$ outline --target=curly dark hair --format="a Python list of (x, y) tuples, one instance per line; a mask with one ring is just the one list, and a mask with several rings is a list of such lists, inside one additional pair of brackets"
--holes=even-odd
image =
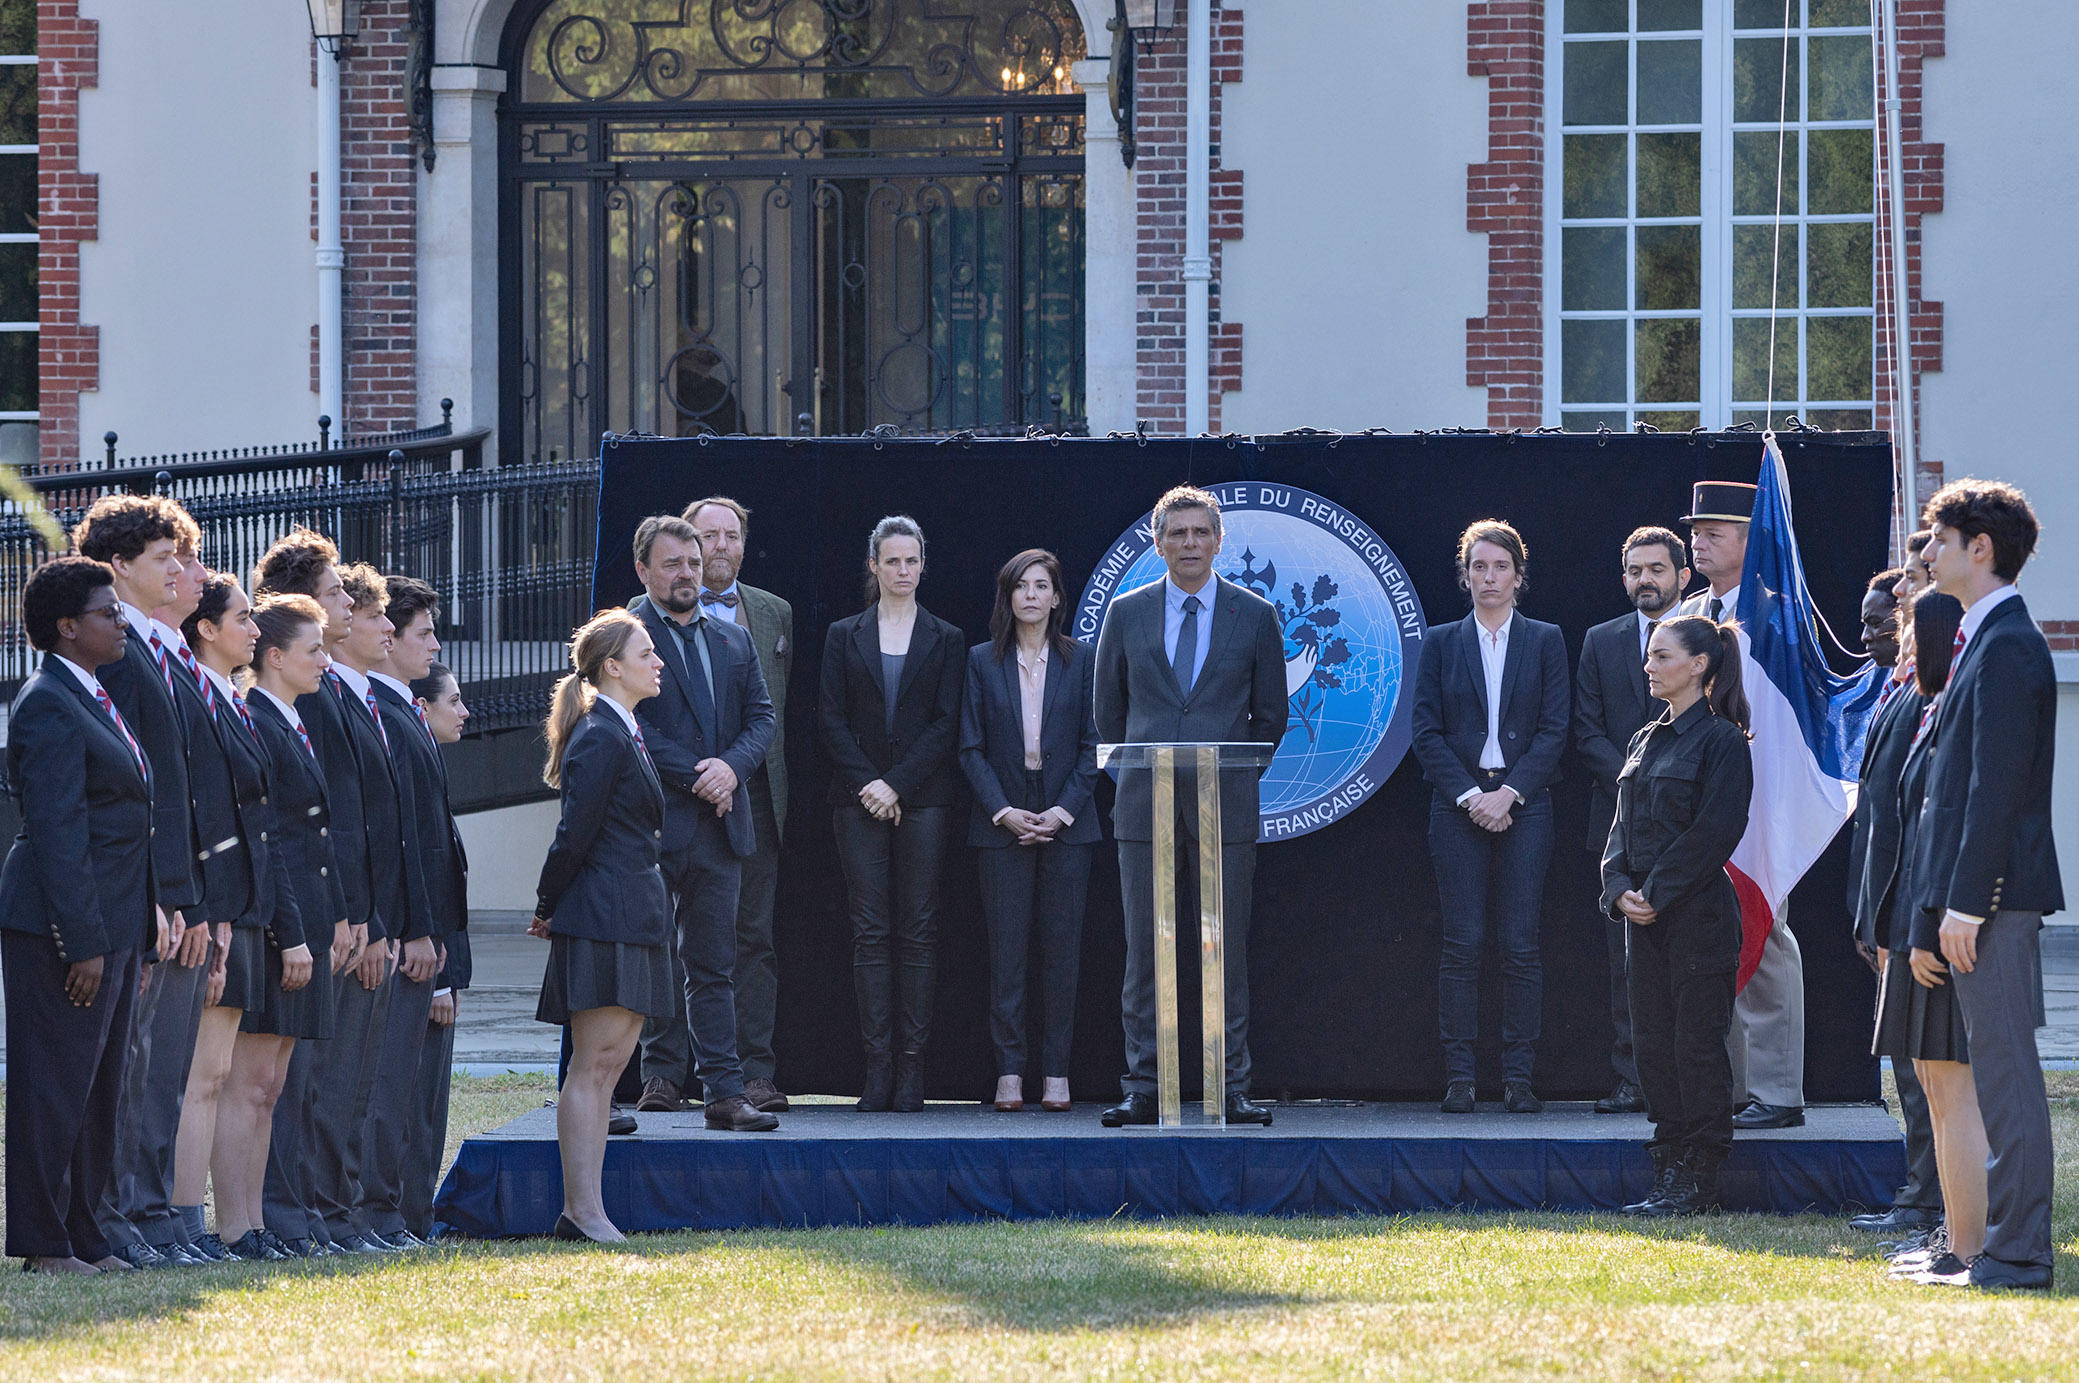
[(100, 587), (113, 585), (114, 573), (105, 563), (80, 554), (53, 558), (36, 568), (25, 584), (22, 597), (22, 622), (32, 646), (41, 652), (53, 649), (59, 640), (58, 620), (80, 618), (85, 613), (89, 597)]
[(137, 559), (151, 543), (164, 539), (174, 540), (177, 551), (199, 550), (200, 528), (180, 506), (164, 497), (122, 494), (102, 497), (91, 506), (72, 531), (72, 544), (79, 554), (104, 563), (117, 559), (128, 561)]
[(274, 542), (255, 566), (251, 591), (255, 599), (273, 593), (313, 596), (317, 594), (320, 574), (328, 566), (338, 566), (340, 553), (329, 537), (306, 527), (298, 527)]
[(2024, 492), (2005, 482), (1967, 478), (1946, 484), (1928, 500), (1921, 519), (1930, 529), (1953, 528), (1968, 542), (1983, 533), (1992, 540), (1992, 573), (2003, 581), (2013, 582), (2035, 549), (2040, 530), (2039, 522)]
[(381, 572), (368, 563), (352, 563), (339, 568), (339, 575), (356, 614), (373, 606), (380, 609), (388, 605), (389, 593), (387, 583)]
[(207, 576), (197, 606), (182, 623), (181, 628), (184, 637), (193, 649), (199, 642), (198, 625), (205, 620), (215, 625), (221, 625), (232, 594), (239, 589), (236, 579), (228, 573), (212, 571)]

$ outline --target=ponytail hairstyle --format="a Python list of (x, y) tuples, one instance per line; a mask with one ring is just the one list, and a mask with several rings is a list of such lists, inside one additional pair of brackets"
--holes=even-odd
[(1751, 737), (1750, 709), (1742, 684), (1741, 660), (1735, 622), (1715, 623), (1703, 615), (1690, 615), (1660, 622), (1660, 626), (1688, 656), (1705, 656), (1707, 661), (1703, 676), (1710, 712), (1732, 722)]
[(286, 649), (304, 635), (305, 625), (314, 626), (322, 633), (326, 626), (325, 610), (312, 597), (300, 594), (277, 593), (264, 596), (252, 607), (251, 614), (258, 631), (248, 677), (249, 687), (270, 649)]
[(624, 608), (603, 610), (574, 632), (568, 649), (574, 672), (561, 678), (554, 689), (551, 706), (544, 729), (548, 750), (542, 777), (549, 786), (560, 788), (564, 754), (579, 720), (591, 709), (596, 695), (595, 690), (607, 661), (622, 658), (632, 635), (643, 627), (640, 618)]
[(1964, 612), (1959, 601), (1932, 588), (1924, 588), (1912, 601), (1910, 620), (1915, 651), (1915, 680), (1920, 693), (1932, 698), (1945, 688), (1952, 668), (1955, 635), (1961, 624)]
[(920, 569), (924, 558), (925, 540), (920, 527), (909, 515), (892, 515), (882, 518), (874, 527), (869, 536), (869, 556), (865, 575), (864, 596), (866, 608), (872, 608), (878, 603), (880, 596), (879, 584), (873, 568), (878, 562), (881, 547), (886, 539), (897, 536), (905, 536), (915, 539), (919, 548)]
[(211, 571), (206, 578), (197, 606), (181, 624), (181, 632), (192, 649), (199, 643), (198, 625), (204, 621), (221, 626), (231, 595), (237, 588), (236, 579), (225, 572)]

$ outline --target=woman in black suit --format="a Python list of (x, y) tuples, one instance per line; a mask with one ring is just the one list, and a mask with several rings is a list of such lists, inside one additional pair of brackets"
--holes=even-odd
[(867, 1070), (859, 1110), (917, 1112), (923, 1108), (922, 1053), (929, 1036), (935, 963), (937, 883), (956, 787), (963, 642), (959, 629), (924, 610), (915, 599), (923, 568), (924, 540), (918, 525), (905, 515), (883, 518), (870, 534), (866, 610), (829, 627), (821, 675), (820, 718), (823, 742), (832, 760), (831, 794), (837, 847), (848, 890), (853, 934), (855, 988)]
[[(1920, 892), (1910, 879), (1934, 743), (1930, 730), (1952, 666), (1955, 635), (1962, 622), (1963, 608), (1954, 598), (1928, 588), (1913, 598), (1910, 615), (1913, 673), (1922, 708), (1897, 784), (1898, 865), (1881, 899), (1883, 977), (1874, 1053), (1910, 1063), (1926, 1094), (1944, 1210), (1943, 1245), (1929, 1247), (1902, 1267), (1951, 1275), (1983, 1250), (1986, 1230), (1988, 1140), (1979, 1107), (1964, 1017), (1938, 943), (1941, 913), (1914, 906)], [(1939, 1263), (1944, 1252), (1955, 1257), (1955, 1264)]]
[(1413, 716), (1413, 750), (1433, 791), (1429, 835), (1443, 918), (1439, 1016), (1447, 1083), (1444, 1113), (1473, 1112), (1480, 954), (1490, 927), (1498, 933), (1503, 959), (1502, 1043), (1505, 1108), (1514, 1114), (1541, 1110), (1531, 1082), (1541, 1023), (1540, 903), (1554, 833), (1549, 788), (1556, 779), (1569, 716), (1568, 668), (1560, 628), (1524, 617), (1514, 609), (1527, 580), (1527, 550), (1513, 526), (1491, 518), (1471, 524), (1460, 537), (1457, 554), (1459, 583), (1472, 597), (1474, 611), (1457, 623), (1434, 628), (1422, 648)]
[[(250, 683), (238, 722), (243, 731), (247, 718), (265, 764), (266, 792), (257, 817), (291, 884), (273, 891), (271, 910), (252, 919), (262, 941), (259, 973), (227, 981), (227, 994), (256, 987), (259, 1004), (245, 1010), (239, 1022), (229, 1077), (219, 1103), (211, 1156), (219, 1239), (234, 1257), (261, 1261), (294, 1256), (296, 1252), (266, 1229), (263, 1215), (267, 1166), (276, 1126), (275, 1116), (298, 1040), (328, 1040), (333, 1032), (334, 987), (328, 978), (344, 966), (351, 943), (346, 901), (332, 849), (326, 784), (297, 703), (320, 690), (330, 661), (325, 649), (325, 611), (313, 598), (299, 595), (273, 595), (254, 608)], [(300, 1131), (308, 1125), (308, 1084), (299, 1087), (303, 1107), (287, 1109), (285, 1126)], [(228, 651), (204, 642), (209, 666), (225, 660)]]
[(574, 669), (556, 687), (545, 731), (549, 747), (543, 778), (561, 792), (561, 820), (538, 879), (536, 912), (528, 932), (552, 942), (536, 1018), (571, 1030), (572, 1057), (556, 1103), (565, 1200), (554, 1231), (557, 1238), (612, 1243), (625, 1239), (605, 1212), (601, 1182), (613, 1087), (634, 1049), (646, 1018), (666, 1016), (682, 1001), (670, 950), (671, 906), (658, 860), (664, 815), (663, 788), (633, 713), (638, 703), (659, 693), (662, 663), (640, 618), (626, 610), (607, 610), (576, 631), (569, 649)]
[(95, 674), (124, 656), (127, 628), (106, 566), (83, 557), (60, 557), (36, 569), (24, 587), (21, 618), (30, 643), (46, 656), (12, 703), (6, 752), (8, 786), (20, 809), (22, 828), (0, 872), (0, 983), (4, 983), (9, 1079), (6, 1104), (6, 1254), (23, 1259), (27, 1271), (78, 1274), (131, 1270), (96, 1226), (94, 1211), (108, 1186), (117, 1098), (142, 949), (156, 931), (150, 883), (151, 791), (148, 761)]
[(1092, 849), (1101, 836), (1093, 801), (1097, 733), (1094, 719), (1093, 650), (1062, 633), (1062, 569), (1054, 553), (1034, 548), (1015, 555), (999, 572), (990, 640), (968, 650), (959, 759), (974, 795), (967, 843), (979, 848), (978, 867), (990, 948), (991, 1033), (1000, 1072), (994, 1103), (999, 1112), (1023, 1109), (1028, 946), (1036, 913), (1040, 927), (1043, 1109), (1062, 1112), (1071, 1108), (1067, 1077), (1082, 927)]

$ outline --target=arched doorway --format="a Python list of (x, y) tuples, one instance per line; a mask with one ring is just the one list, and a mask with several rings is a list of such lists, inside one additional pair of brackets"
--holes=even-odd
[(1076, 424), (1083, 416), (1083, 100), (1069, 72), (1085, 45), (1071, 0), (545, 0), (518, 9), (507, 32), (508, 91), (501, 117), (501, 430), (530, 460), (590, 453), (603, 430), (655, 433), (852, 434), (889, 423), (907, 434)]

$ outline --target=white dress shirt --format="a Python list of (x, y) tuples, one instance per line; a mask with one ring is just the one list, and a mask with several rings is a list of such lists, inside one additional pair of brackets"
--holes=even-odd
[(307, 729), (295, 707), (266, 688), (256, 683), (252, 689), (253, 694), (265, 697), (280, 709), (281, 713), (292, 727), (301, 732), (301, 737), (307, 742), (309, 738)]
[(594, 704), (608, 707), (623, 720), (632, 737), (640, 737), (635, 715), (613, 698), (602, 693), (595, 693), (593, 698)]
[(1505, 769), (1506, 763), (1499, 739), (1500, 725), (1500, 705), (1512, 617), (1497, 629), (1490, 631), (1476, 619), (1474, 623), (1478, 636), (1485, 683), (1487, 707), (1487, 735), (1479, 760), (1479, 767), (1488, 770)]

